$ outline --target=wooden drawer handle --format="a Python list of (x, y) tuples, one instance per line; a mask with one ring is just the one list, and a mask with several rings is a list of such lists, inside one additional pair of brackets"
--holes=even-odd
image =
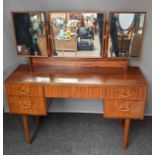
[(130, 111), (130, 108), (128, 107), (120, 107), (119, 110), (121, 112), (126, 112)]
[(130, 97), (131, 96), (131, 92), (129, 91), (125, 92), (123, 92), (120, 94), (122, 98), (123, 97)]
[(32, 108), (32, 104), (30, 103), (28, 103), (24, 104), (22, 103), (20, 104), (21, 108), (26, 109), (31, 109)]
[(29, 93), (29, 90), (25, 89), (20, 89), (19, 92), (21, 95), (25, 95)]

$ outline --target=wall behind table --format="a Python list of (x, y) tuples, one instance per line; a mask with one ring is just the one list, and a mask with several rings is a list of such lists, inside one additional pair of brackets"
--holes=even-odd
[[(15, 42), (13, 36), (13, 27), (10, 12), (13, 11), (41, 10), (44, 11), (84, 11), (103, 11), (107, 13), (107, 20), (108, 18), (108, 11), (147, 11), (147, 18), (144, 37), (143, 44), (141, 59), (137, 60), (130, 60), (130, 65), (135, 66), (139, 66), (143, 72), (149, 84), (149, 93), (147, 102), (146, 115), (152, 115), (152, 96), (151, 98), (152, 90), (152, 33), (152, 16), (151, 18), (152, 12), (151, 10), (152, 6), (152, 1), (150, 0), (93, 0), (4, 0), (4, 57), (4, 79), (19, 63), (27, 63), (27, 59), (17, 57), (16, 54)], [(84, 100), (62, 99), (55, 99), (51, 101), (47, 101), (54, 103), (50, 106), (49, 111), (66, 112), (79, 112), (98, 113), (102, 113), (102, 102), (98, 100)], [(6, 95), (4, 89), (4, 111), (8, 113), (8, 109)]]

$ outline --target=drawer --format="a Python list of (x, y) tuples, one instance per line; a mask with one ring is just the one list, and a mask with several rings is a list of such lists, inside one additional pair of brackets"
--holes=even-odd
[(108, 87), (106, 90), (106, 99), (116, 99), (131, 100), (145, 100), (146, 96), (146, 88), (144, 87)]
[(47, 113), (46, 105), (45, 103), (45, 99), (42, 97), (21, 97), (15, 96), (17, 97), (9, 96), (8, 95), (9, 99), (9, 108), (11, 113), (19, 114), (23, 114), (38, 115), (46, 115)]
[(80, 86), (76, 85), (78, 86), (68, 85), (46, 85), (45, 88), (45, 96), (48, 97), (53, 97), (70, 98), (87, 98), (92, 99), (90, 98), (95, 99), (103, 99), (105, 96), (105, 88), (101, 86), (83, 86), (85, 85)]
[(19, 84), (15, 83), (9, 84), (7, 82), (6, 87), (8, 95), (19, 96), (43, 96), (42, 87), (42, 86), (34, 84)]
[(111, 118), (126, 118), (139, 119), (143, 119), (144, 115), (145, 103), (145, 101), (129, 101), (123, 100), (125, 101), (121, 100), (105, 100), (104, 107), (104, 117)]

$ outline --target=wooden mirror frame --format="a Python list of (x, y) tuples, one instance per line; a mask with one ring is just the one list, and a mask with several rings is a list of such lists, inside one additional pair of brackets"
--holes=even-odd
[(108, 23), (107, 26), (107, 37), (108, 37), (106, 41), (107, 41), (106, 48), (106, 55), (107, 59), (112, 60), (114, 59), (119, 60), (123, 60), (136, 59), (140, 59), (141, 55), (141, 52), (139, 57), (108, 57), (108, 52), (109, 40), (110, 30), (110, 26), (112, 14), (117, 13), (127, 13), (131, 14), (129, 13), (141, 14), (145, 14), (144, 23), (143, 29), (141, 30), (143, 30), (141, 42), (141, 48), (142, 46), (142, 45), (144, 37), (144, 29), (146, 22), (146, 17), (147, 13), (144, 11), (145, 12), (139, 11), (134, 11), (136, 12), (132, 11), (130, 12), (124, 11), (110, 11), (109, 14), (109, 19), (107, 23)]
[[(105, 38), (106, 39), (105, 35), (106, 29), (106, 16), (105, 12), (89, 11), (49, 11), (48, 13), (48, 17), (49, 21), (48, 25), (49, 29), (48, 27), (49, 37), (47, 38), (49, 38), (51, 53), (52, 58), (60, 60), (61, 59), (80, 60), (78, 59), (82, 60), (85, 59), (85, 60), (89, 59), (93, 60), (91, 59), (103, 59), (105, 57), (106, 49), (106, 42)], [(99, 57), (75, 57), (77, 56), (73, 57), (68, 57), (64, 56), (64, 57), (59, 56), (59, 57), (53, 55), (53, 51), (52, 38), (51, 36), (53, 36), (50, 26), (51, 21), (50, 18), (50, 14), (52, 13), (99, 13), (103, 14), (103, 39), (101, 46), (102, 47), (101, 52), (101, 56)]]
[[(13, 27), (13, 34), (15, 42), (16, 48), (16, 52), (18, 56), (23, 57), (48, 57), (50, 54), (49, 44), (48, 39), (47, 25), (46, 12), (44, 11), (13, 11), (11, 12)], [(14, 19), (13, 15), (16, 14), (27, 14), (25, 13), (29, 14), (38, 13), (43, 13), (44, 14), (45, 24), (45, 33), (46, 41), (47, 51), (47, 55), (43, 56), (39, 55), (23, 55), (19, 54), (17, 47), (17, 42), (16, 31)]]

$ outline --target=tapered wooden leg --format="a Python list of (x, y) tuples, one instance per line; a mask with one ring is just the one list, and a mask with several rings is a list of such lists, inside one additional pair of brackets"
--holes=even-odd
[(118, 125), (119, 127), (123, 127), (124, 121), (123, 119), (119, 119), (118, 121)]
[(130, 126), (130, 119), (125, 119), (124, 132), (124, 137), (123, 148), (126, 149), (127, 149), (128, 143), (128, 138)]
[(23, 115), (22, 119), (23, 117), (23, 123), (25, 135), (27, 144), (30, 144), (30, 136), (29, 129), (28, 120), (28, 116), (27, 115)]

